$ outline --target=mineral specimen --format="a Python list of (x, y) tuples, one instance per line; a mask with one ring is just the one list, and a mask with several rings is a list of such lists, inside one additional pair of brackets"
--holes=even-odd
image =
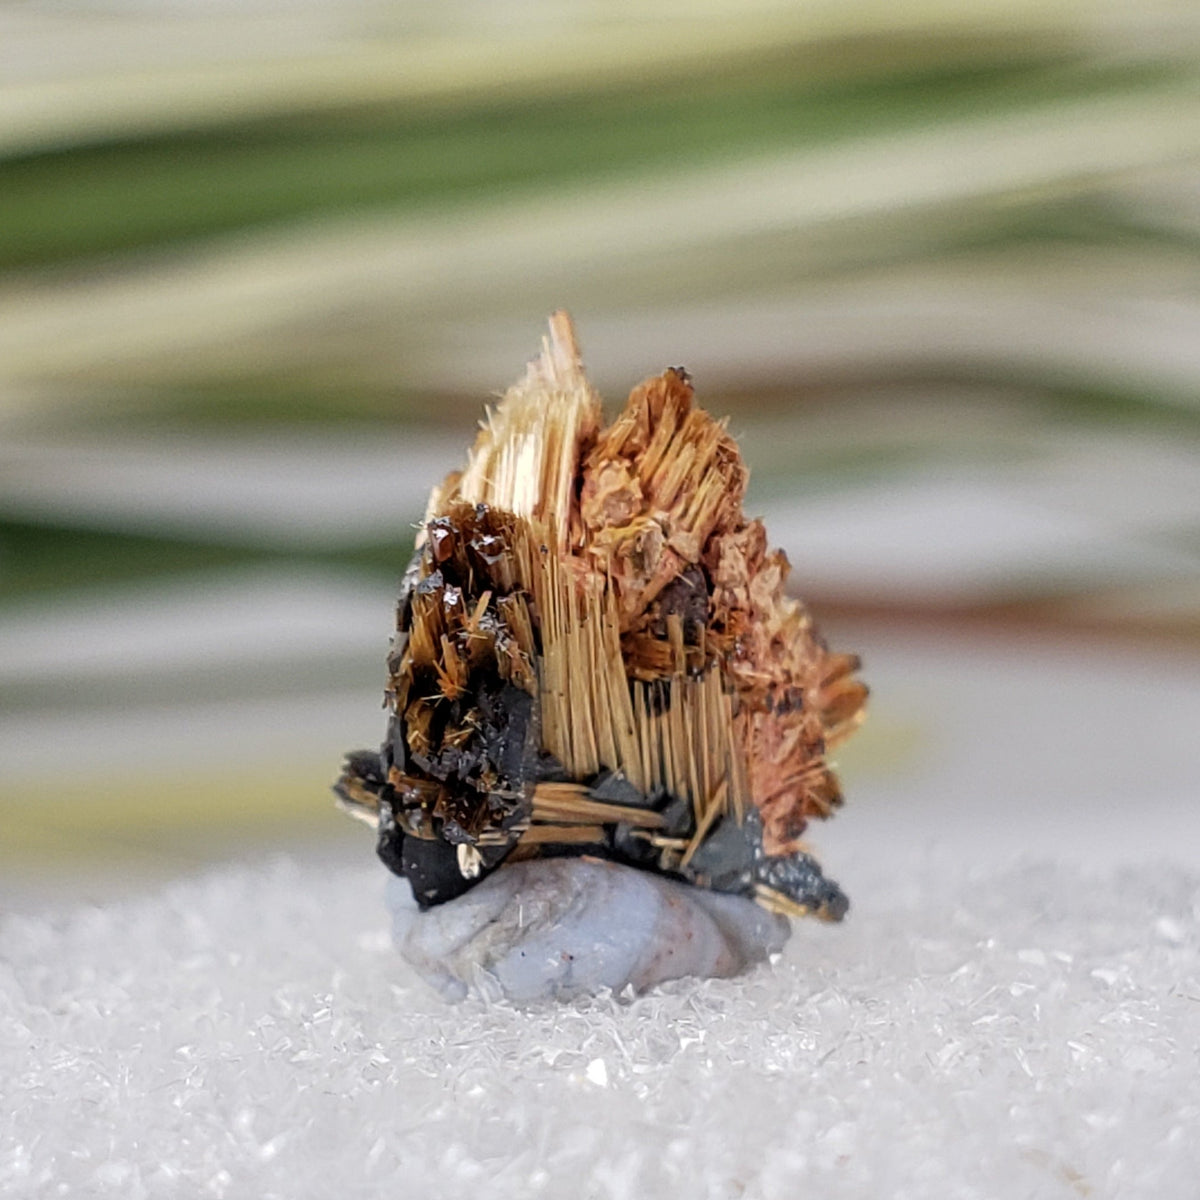
[(603, 427), (599, 399), (584, 376), (569, 317), (558, 312), (540, 354), (485, 421), (464, 467), (434, 490), (399, 599), (386, 691), (389, 724), (382, 750), (351, 753), (335, 789), (345, 809), (376, 827), (379, 855), (392, 871), (406, 877), (422, 909), (451, 901), (506, 864), (541, 858), (594, 857), (755, 901), (775, 913), (840, 919), (848, 904), (800, 841), (809, 819), (829, 816), (843, 800), (826, 754), (858, 727), (867, 695), (854, 656), (829, 652), (802, 604), (786, 593), (787, 559), (769, 548), (763, 523), (742, 513), (747, 471), (727, 428), (695, 405), (687, 371), (676, 367), (635, 387), (618, 418)]

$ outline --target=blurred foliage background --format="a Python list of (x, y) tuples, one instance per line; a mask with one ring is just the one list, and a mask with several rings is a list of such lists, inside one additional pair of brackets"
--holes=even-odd
[(0, 870), (12, 887), (110, 886), (283, 845), (367, 853), (360, 831), (340, 824), (327, 795), (343, 749), (375, 743), (391, 604), (428, 486), (460, 459), (484, 400), (516, 377), (555, 307), (573, 311), (593, 376), (612, 406), (644, 375), (685, 363), (707, 408), (730, 414), (753, 470), (752, 499), (834, 641), (864, 649), (877, 703), (868, 731), (845, 752), (849, 796), (865, 810), (937, 796), (976, 825), (995, 803), (1078, 805), (1074, 833), (1123, 809), (1134, 789), (1162, 799), (1165, 845), (1194, 806), (1200, 623), (1200, 11), (1194, 3), (712, 0), (686, 4), (264, 0), (10, 0), (0, 9)]

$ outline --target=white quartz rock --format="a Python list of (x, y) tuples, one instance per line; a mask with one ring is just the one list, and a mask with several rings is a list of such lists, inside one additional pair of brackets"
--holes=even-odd
[(395, 936), (403, 957), (449, 1000), (463, 999), (471, 989), (523, 1003), (633, 986), (637, 992), (681, 976), (720, 977), (733, 976), (781, 949), (790, 934), (789, 922), (742, 897), (717, 893), (609, 862), (587, 858), (552, 858), (503, 866), (463, 896), (418, 914), (402, 898), (405, 882), (394, 878), (391, 902), (396, 917)]

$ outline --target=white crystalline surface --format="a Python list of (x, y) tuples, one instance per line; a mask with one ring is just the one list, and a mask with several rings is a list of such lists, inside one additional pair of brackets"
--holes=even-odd
[(607, 996), (523, 1011), (474, 999), (449, 1007), (421, 984), (391, 947), (379, 869), (311, 871), (283, 861), (258, 871), (243, 867), (99, 909), (7, 917), (0, 928), (0, 1196), (314, 1197), (920, 1197), (1195, 1197), (1200, 1167), (1200, 876), (1178, 869), (1082, 874), (1078, 869), (1025, 866), (978, 874), (909, 870), (909, 884), (868, 887), (844, 926), (800, 925), (780, 960), (737, 980), (676, 982), (636, 999)]

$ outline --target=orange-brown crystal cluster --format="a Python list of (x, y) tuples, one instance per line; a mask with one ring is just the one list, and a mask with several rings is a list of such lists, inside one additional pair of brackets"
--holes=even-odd
[(683, 370), (671, 369), (635, 387), (621, 415), (598, 435), (583, 461), (580, 504), (587, 551), (617, 594), (626, 669), (630, 678), (646, 680), (669, 674), (677, 655), (670, 643), (672, 615), (681, 614), (685, 661), (691, 671), (721, 668), (736, 699), (737, 736), (745, 753), (750, 799), (762, 813), (766, 852), (780, 855), (795, 849), (808, 818), (826, 816), (842, 801), (836, 778), (825, 762), (825, 751), (849, 734), (861, 719), (867, 688), (852, 676), (859, 663), (851, 656), (831, 654), (814, 631), (805, 607), (785, 593), (789, 564), (782, 550), (769, 551), (762, 521), (745, 519), (742, 506), (748, 475), (737, 446), (725, 426), (694, 405), (692, 382)]

